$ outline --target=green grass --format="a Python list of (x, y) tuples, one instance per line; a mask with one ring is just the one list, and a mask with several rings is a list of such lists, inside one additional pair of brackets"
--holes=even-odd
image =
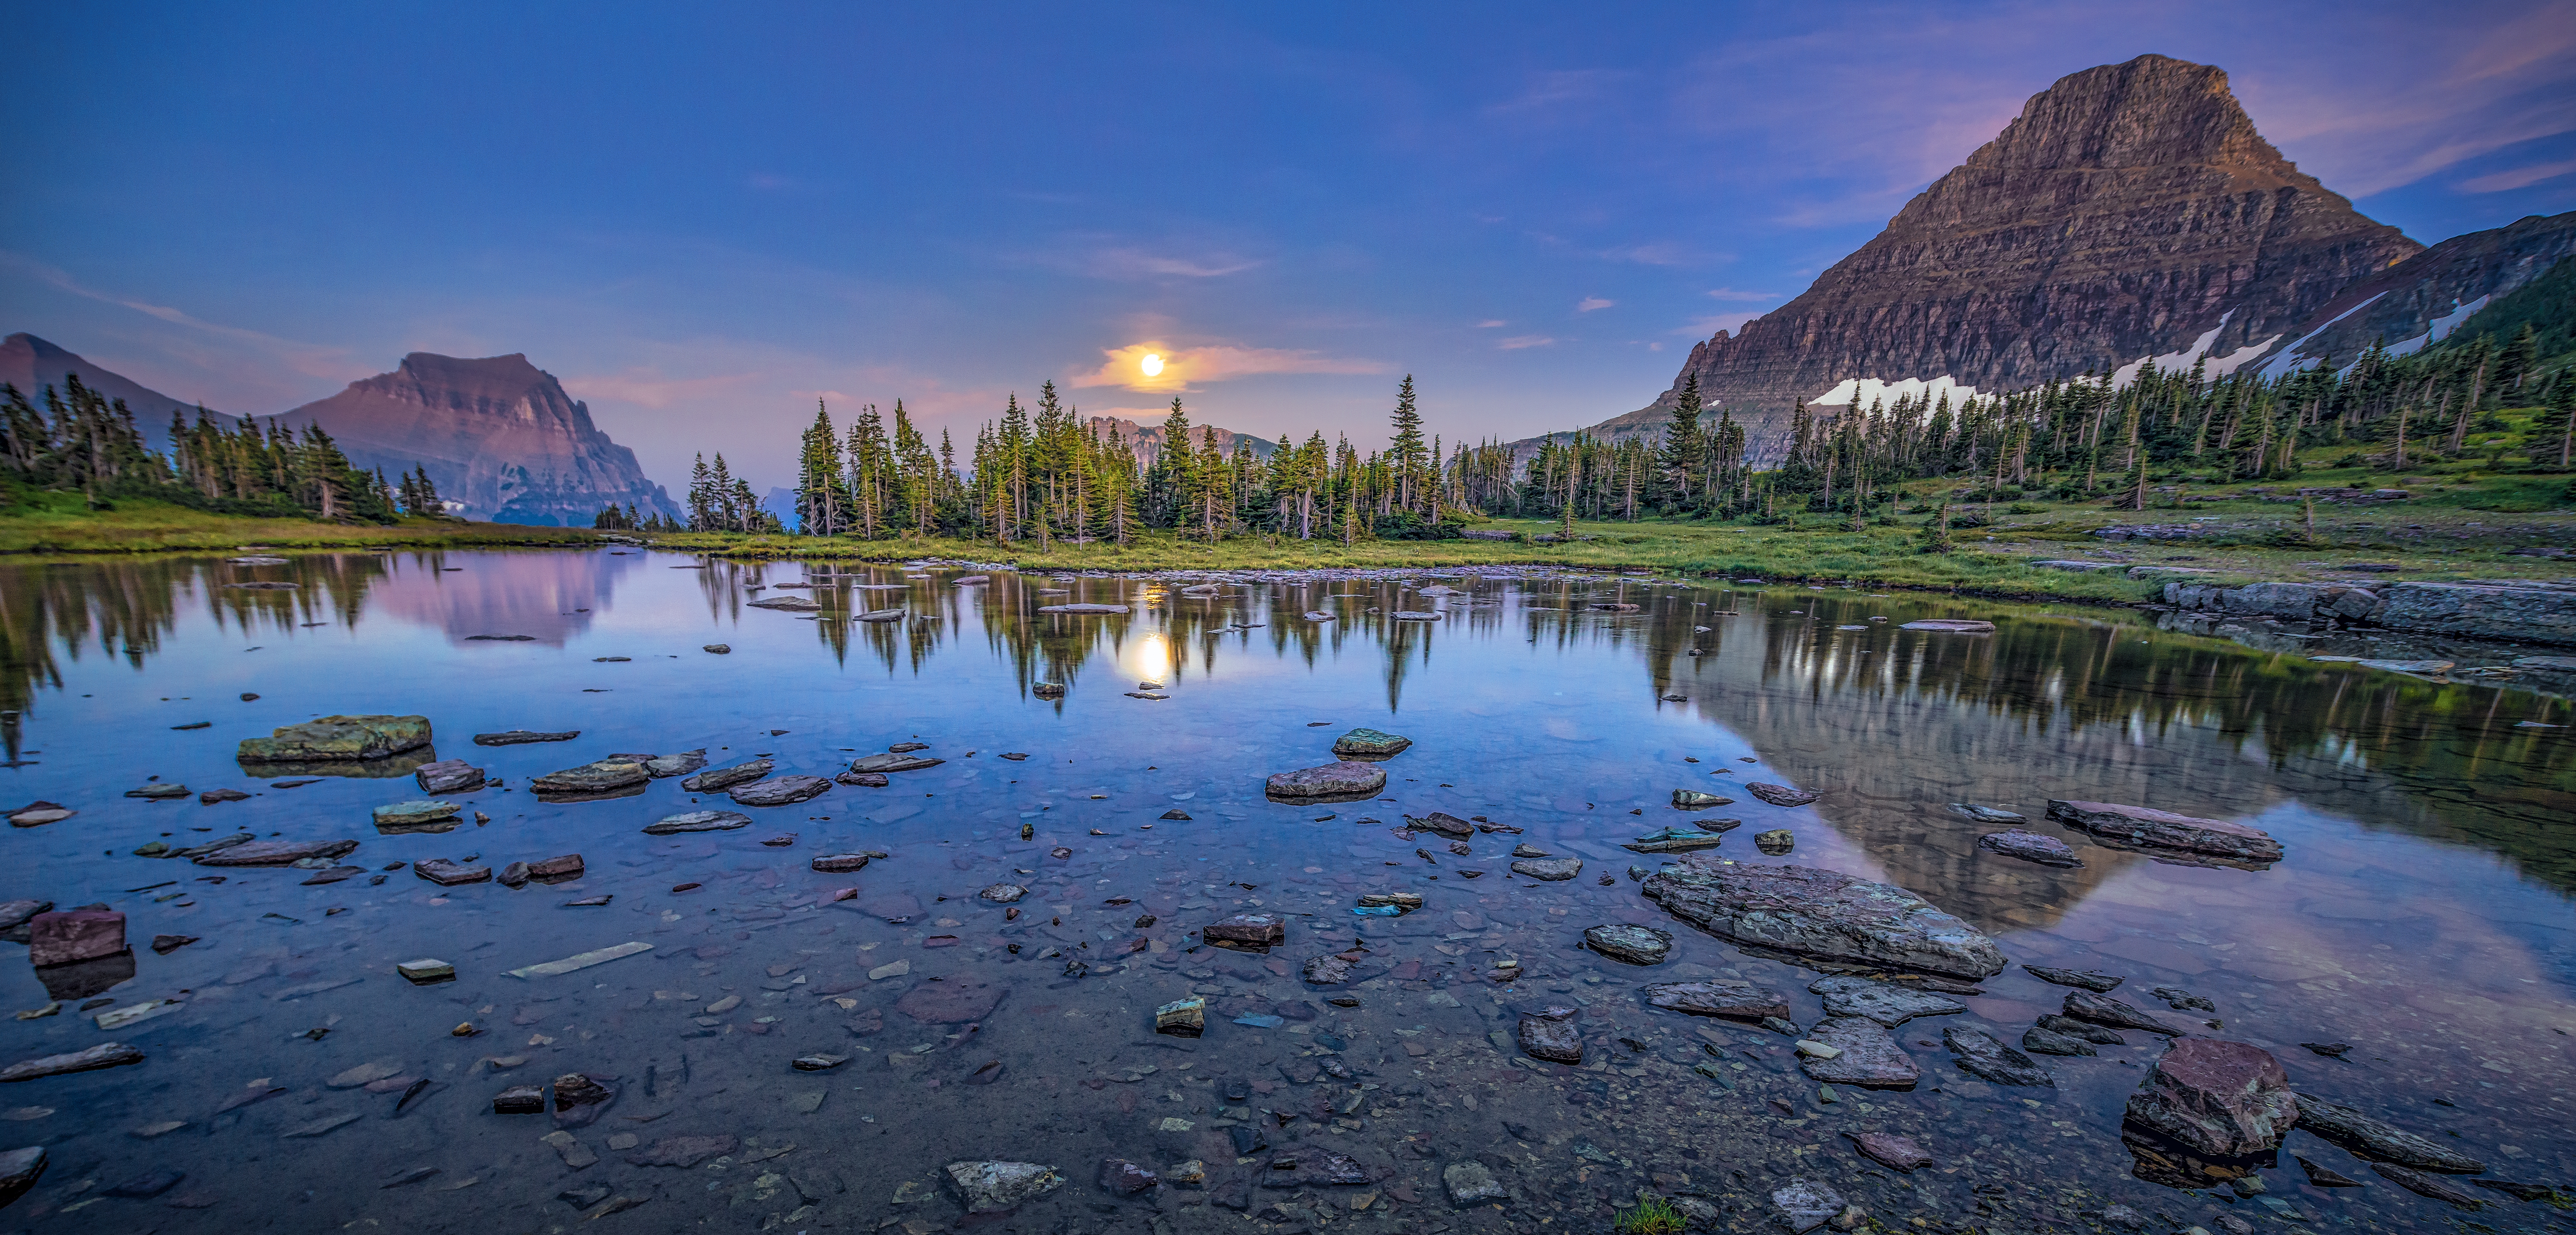
[(1659, 1198), (1642, 1199), (1638, 1205), (1621, 1213), (1614, 1223), (1615, 1235), (1680, 1235), (1687, 1227), (1686, 1217), (1673, 1205)]
[(263, 518), (209, 513), (147, 499), (118, 498), (107, 511), (89, 511), (79, 493), (23, 493), (19, 502), (0, 508), (0, 553), (65, 554), (233, 551), (252, 545), (279, 548), (363, 548), (412, 546), (555, 545), (594, 543), (598, 535), (588, 530), (406, 518), (396, 525), (342, 524), (295, 518)]

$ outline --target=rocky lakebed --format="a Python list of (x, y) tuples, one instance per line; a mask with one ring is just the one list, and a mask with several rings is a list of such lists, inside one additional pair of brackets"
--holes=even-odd
[(2576, 711), (2565, 696), (2225, 640), (2134, 614), (1553, 568), (1036, 575), (964, 564), (734, 563), (624, 547), (574, 551), (273, 555), (0, 566), (6, 868), (0, 950), (0, 1222), (30, 1232), (727, 1230), (1243, 1233), (1519, 1231), (2297, 1232), (2576, 1231)]

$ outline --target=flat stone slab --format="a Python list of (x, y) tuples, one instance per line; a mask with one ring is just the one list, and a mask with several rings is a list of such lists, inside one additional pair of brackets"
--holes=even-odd
[(1660, 872), (1643, 880), (1642, 893), (1680, 919), (1729, 941), (1810, 957), (1863, 962), (1972, 980), (2002, 972), (2007, 962), (1993, 941), (1970, 924), (1938, 909), (1905, 889), (1822, 869), (1793, 866), (1723, 865), (1692, 857), (1677, 871)]
[(1271, 913), (1245, 913), (1230, 916), (1211, 923), (1202, 930), (1202, 938), (1211, 943), (1223, 943), (1249, 947), (1270, 947), (1285, 944), (1285, 919), (1279, 915)]
[(665, 835), (694, 832), (737, 829), (749, 825), (751, 818), (738, 812), (722, 810), (706, 810), (681, 813), (666, 817), (644, 828), (643, 833), (650, 835)]
[(1954, 1025), (1944, 1029), (1944, 1040), (1960, 1069), (1985, 1080), (2004, 1085), (2044, 1087), (2054, 1087), (2054, 1078), (2027, 1055), (1979, 1027)]
[(2015, 829), (1980, 837), (1979, 847), (2007, 856), (2051, 867), (2074, 868), (2083, 866), (2083, 862), (2073, 849), (2060, 839), (2044, 835)]
[(1823, 997), (1826, 1014), (1839, 1017), (1863, 1017), (1892, 1028), (1916, 1017), (1956, 1014), (1968, 1011), (1965, 1004), (1942, 995), (1862, 978), (1837, 976), (1822, 978), (1810, 984), (1808, 990)]
[(2418, 1135), (2397, 1128), (2349, 1106), (2308, 1095), (2296, 1095), (2297, 1126), (2360, 1155), (2423, 1170), (2464, 1174), (2483, 1173), (2486, 1164)]
[(940, 765), (945, 760), (923, 756), (909, 752), (879, 752), (855, 759), (847, 770), (853, 773), (892, 773), (923, 769)]
[(2068, 992), (2063, 1001), (2064, 1015), (2072, 1019), (2111, 1027), (2131, 1029), (2171, 1036), (2180, 1035), (2184, 1030), (2167, 1024), (2153, 1015), (2106, 995), (2080, 990)]
[(1335, 741), (1332, 752), (1337, 758), (1345, 760), (1377, 760), (1390, 758), (1413, 745), (1412, 739), (1374, 729), (1362, 727), (1349, 731)]
[(2125, 982), (2123, 977), (2092, 971), (2081, 971), (2023, 964), (2024, 970), (2045, 981), (2056, 985), (2074, 987), (2095, 992), (2109, 992)]
[(642, 763), (629, 760), (605, 759), (536, 777), (529, 782), (530, 789), (541, 794), (576, 794), (599, 793), (641, 785), (650, 778)]
[(1269, 796), (1294, 799), (1361, 797), (1373, 795), (1383, 790), (1388, 780), (1385, 768), (1371, 763), (1338, 759), (1333, 763), (1270, 775), (1264, 788)]
[(525, 979), (561, 975), (652, 950), (653, 945), (638, 940), (584, 952), (563, 959), (505, 971), (506, 975)]
[(1640, 992), (1652, 1007), (1694, 1015), (1711, 1016), (1756, 1023), (1769, 1019), (1787, 1019), (1792, 1012), (1787, 997), (1780, 992), (1748, 982), (1717, 980), (1712, 981), (1648, 985)]
[(227, 847), (192, 859), (195, 864), (213, 867), (265, 867), (288, 866), (305, 859), (335, 859), (357, 850), (360, 842), (350, 839), (319, 841), (254, 841)]
[(1806, 1034), (1804, 1038), (1834, 1048), (1838, 1053), (1828, 1058), (1810, 1054), (1801, 1056), (1800, 1067), (1810, 1078), (1825, 1083), (1853, 1085), (1868, 1088), (1900, 1088), (1913, 1086), (1920, 1078), (1919, 1068), (1880, 1022), (1860, 1017), (1827, 1017)]
[(416, 782), (424, 793), (435, 795), (479, 790), (486, 785), (484, 770), (461, 759), (447, 759), (424, 764), (414, 771)]
[(824, 778), (792, 774), (772, 777), (737, 787), (730, 792), (731, 799), (738, 805), (753, 807), (775, 807), (805, 801), (828, 791), (832, 782)]
[(2073, 800), (2049, 800), (2047, 814), (2050, 819), (2103, 838), (2145, 846), (2211, 854), (2243, 861), (2268, 863), (2280, 860), (2284, 852), (2279, 842), (2264, 831), (2236, 822), (2192, 817), (2136, 806)]
[(581, 731), (563, 731), (557, 732), (517, 730), (473, 735), (475, 745), (491, 747), (570, 741), (578, 738)]
[(654, 779), (661, 779), (687, 775), (702, 770), (709, 763), (702, 749), (657, 756), (647, 759), (644, 763), (648, 776)]
[(402, 827), (431, 823), (456, 818), (462, 810), (456, 803), (434, 800), (412, 800), (373, 807), (372, 816), (377, 827)]
[(1990, 620), (1927, 619), (1904, 623), (1898, 628), (1905, 630), (1939, 633), (1992, 633), (1996, 628)]
[(1513, 872), (1532, 879), (1547, 881), (1561, 881), (1573, 879), (1582, 871), (1582, 861), (1572, 858), (1549, 858), (1545, 859), (1525, 859), (1513, 861), (1510, 868)]
[(1740, 825), (1739, 820), (1710, 820), (1697, 827), (1668, 827), (1623, 843), (1622, 847), (1638, 853), (1668, 853), (1689, 852), (1716, 847), (1722, 842), (1722, 832)]
[(1585, 944), (1594, 951), (1630, 964), (1649, 965), (1660, 963), (1670, 952), (1673, 938), (1669, 932), (1632, 924), (1610, 924), (1589, 928), (1584, 933)]
[(144, 1052), (123, 1043), (108, 1042), (73, 1052), (29, 1059), (0, 1068), (0, 1083), (15, 1082), (139, 1063), (145, 1060)]
[(237, 760), (249, 763), (273, 762), (356, 761), (378, 759), (431, 744), (431, 721), (420, 715), (336, 715), (275, 729), (270, 737), (245, 739), (238, 745)]
[(774, 761), (767, 759), (757, 759), (724, 768), (702, 771), (681, 781), (682, 789), (692, 792), (715, 792), (768, 776), (774, 768)]

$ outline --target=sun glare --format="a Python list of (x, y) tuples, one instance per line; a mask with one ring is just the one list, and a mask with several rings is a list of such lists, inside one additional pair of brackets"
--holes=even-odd
[(1159, 354), (1149, 353), (1141, 357), (1140, 368), (1143, 375), (1150, 378), (1160, 375), (1164, 367), (1162, 358)]

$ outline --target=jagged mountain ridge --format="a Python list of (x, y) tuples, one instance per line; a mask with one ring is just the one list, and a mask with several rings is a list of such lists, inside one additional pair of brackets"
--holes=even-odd
[(2263, 371), (2273, 377), (2323, 361), (2330, 368), (2346, 368), (2375, 343), (2401, 355), (2416, 351), (2467, 325), (2480, 310), (2537, 279), (2576, 250), (2576, 211), (2552, 216), (2528, 216), (2505, 227), (2468, 233), (2442, 241), (2388, 269), (2354, 282), (2325, 305), (2268, 356)]
[(475, 520), (554, 526), (587, 526), (602, 507), (634, 505), (639, 514), (682, 514), (667, 493), (644, 475), (631, 451), (594, 426), (585, 403), (570, 398), (556, 379), (519, 354), (473, 359), (414, 352), (391, 372), (354, 382), (340, 393), (284, 413), (286, 424), (318, 423), (360, 466), (382, 466), (389, 475), (423, 465), (445, 498)]
[(1881, 232), (1780, 309), (1696, 345), (1671, 387), (1651, 405), (1592, 427), (1595, 435), (1621, 437), (1659, 431), (1687, 376), (1697, 374), (1704, 396), (1744, 421), (1756, 460), (1777, 459), (1795, 406), (1831, 399), (1855, 381), (1940, 381), (1992, 392), (2119, 368), (2149, 357), (2213, 358), (2213, 367), (2242, 365), (2277, 345), (2346, 286), (2422, 250), (2394, 228), (2372, 221), (2280, 155), (2256, 130), (2216, 67), (2151, 54), (2069, 75), (2033, 97), (2003, 132), (1907, 203)]

